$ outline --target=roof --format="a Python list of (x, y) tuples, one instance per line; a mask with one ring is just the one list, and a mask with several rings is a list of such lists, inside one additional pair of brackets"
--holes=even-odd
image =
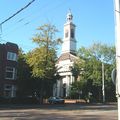
[(78, 57), (74, 54), (70, 53), (65, 53), (61, 54), (62, 55), (58, 58), (57, 65), (60, 61), (69, 60), (74, 62), (77, 58)]

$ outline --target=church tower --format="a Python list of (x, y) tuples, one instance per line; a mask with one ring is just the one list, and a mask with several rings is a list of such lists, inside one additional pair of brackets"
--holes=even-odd
[(55, 96), (68, 97), (69, 95), (70, 88), (71, 84), (75, 81), (75, 79), (71, 70), (72, 66), (73, 68), (74, 62), (75, 62), (77, 58), (76, 53), (76, 47), (75, 30), (75, 26), (72, 21), (73, 21), (73, 16), (70, 10), (69, 10), (68, 14), (67, 12), (66, 23), (64, 25), (64, 32), (62, 48), (62, 52), (56, 64), (58, 74), (62, 77), (61, 78), (57, 80), (53, 87), (53, 96)]
[(65, 53), (77, 54), (76, 53), (76, 46), (75, 31), (75, 27), (76, 27), (74, 23), (73, 25), (73, 16), (70, 10), (69, 10), (68, 14), (67, 12), (66, 23), (64, 25), (64, 35), (62, 49), (62, 54)]

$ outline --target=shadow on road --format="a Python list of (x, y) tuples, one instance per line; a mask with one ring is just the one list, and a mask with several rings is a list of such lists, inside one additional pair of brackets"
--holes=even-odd
[(113, 110), (117, 110), (117, 103), (103, 104), (98, 103), (100, 104), (82, 104), (78, 103), (80, 104), (45, 104), (41, 105), (37, 104), (33, 105), (29, 104), (30, 105), (18, 105), (12, 104), (4, 105), (0, 105), (0, 110), (7, 110), (11, 109), (9, 110), (13, 109), (11, 110), (18, 109), (42, 109), (57, 110), (66, 110), (64, 111), (71, 110), (81, 110), (79, 109), (86, 110), (96, 110), (98, 109), (102, 111), (103, 110), (108, 110), (106, 111)]

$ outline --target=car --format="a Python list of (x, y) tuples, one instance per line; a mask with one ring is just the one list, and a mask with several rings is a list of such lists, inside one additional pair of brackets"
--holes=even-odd
[(51, 97), (49, 98), (48, 99), (48, 103), (53, 104), (64, 104), (65, 100), (59, 97)]

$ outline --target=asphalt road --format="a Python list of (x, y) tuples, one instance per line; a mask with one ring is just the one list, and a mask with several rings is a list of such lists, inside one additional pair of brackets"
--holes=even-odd
[(84, 105), (80, 104), (65, 104), (63, 105), (19, 105), (21, 106), (15, 105), (6, 105), (0, 106), (0, 120), (117, 120), (117, 105), (115, 104), (87, 104), (89, 105), (85, 104)]

